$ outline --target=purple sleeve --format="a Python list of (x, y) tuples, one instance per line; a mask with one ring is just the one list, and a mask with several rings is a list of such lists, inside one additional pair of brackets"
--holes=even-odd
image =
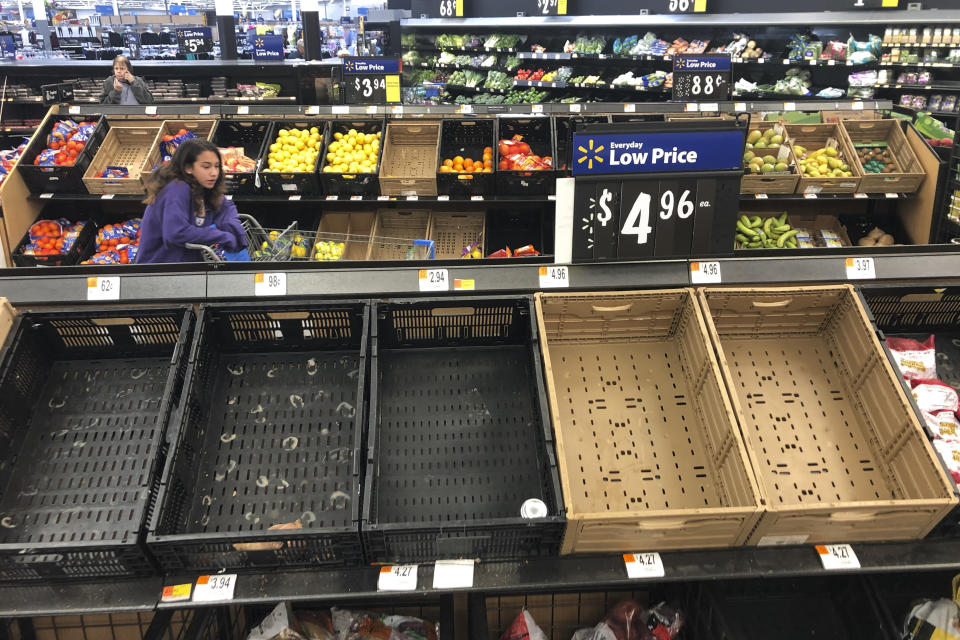
[(237, 243), (238, 248), (245, 247), (248, 245), (246, 233), (238, 217), (238, 212), (236, 206), (233, 201), (223, 197), (219, 218), (216, 223), (218, 227), (231, 233), (234, 237)]
[(173, 182), (166, 187), (163, 194), (164, 203), (162, 232), (165, 246), (183, 247), (187, 243), (201, 244), (205, 245), (224, 244), (228, 250), (235, 250), (235, 241), (232, 233), (208, 227), (199, 227), (193, 224), (193, 213), (189, 186), (179, 182)]

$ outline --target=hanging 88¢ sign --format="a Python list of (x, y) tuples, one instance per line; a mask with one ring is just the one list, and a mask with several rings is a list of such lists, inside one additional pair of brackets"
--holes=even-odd
[[(573, 173), (575, 177), (573, 261), (620, 260), (678, 257), (703, 257), (732, 253), (741, 170), (738, 161), (744, 141), (742, 128), (713, 131), (662, 131), (667, 125), (660, 124), (659, 132), (626, 134), (587, 133), (575, 135)], [(601, 129), (617, 125), (597, 125)]]

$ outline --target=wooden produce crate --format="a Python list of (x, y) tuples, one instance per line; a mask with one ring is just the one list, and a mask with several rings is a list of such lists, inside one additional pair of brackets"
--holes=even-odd
[(786, 132), (782, 124), (776, 123), (771, 127), (767, 124), (766, 129), (771, 128), (783, 137), (783, 142), (779, 149), (752, 149), (753, 153), (762, 157), (769, 154), (788, 165), (788, 172), (779, 173), (753, 174), (746, 171), (741, 180), (741, 194), (794, 194), (800, 178), (798, 167), (786, 139)]
[(387, 125), (385, 139), (383, 146), (379, 176), (381, 193), (385, 195), (403, 195), (434, 196), (438, 195), (437, 178), (437, 170), (441, 125), (441, 121), (424, 121), (420, 122), (392, 122)]
[[(319, 223), (314, 243), (325, 241), (343, 243), (344, 248), (340, 261), (347, 261), (365, 260), (369, 249), (370, 237), (376, 215), (374, 211), (368, 212), (324, 212)], [(312, 261), (318, 261), (315, 257), (316, 253), (315, 249), (310, 253)]]
[(436, 259), (458, 259), (462, 257), (462, 251), (472, 243), (479, 242), (480, 253), (485, 256), (484, 245), (485, 211), (475, 212), (434, 212), (432, 219), (432, 228), (431, 237), (435, 242)]
[(16, 311), (5, 297), (0, 297), (0, 347), (2, 347), (7, 337), (12, 326), (17, 312)]
[[(912, 193), (918, 190), (926, 176), (925, 172), (901, 128), (898, 120), (885, 120), (855, 121), (844, 121), (840, 125), (847, 135), (854, 149), (855, 164), (862, 175), (860, 189), (864, 193)], [(886, 142), (897, 167), (892, 173), (870, 173), (865, 170), (857, 152), (857, 144), (872, 142)]]
[(653, 291), (569, 294), (536, 294), (536, 305), (551, 413), (568, 522), (562, 554), (737, 546), (743, 544), (760, 515), (759, 494), (706, 329), (691, 289)]
[(845, 132), (839, 124), (800, 124), (798, 125), (785, 125), (787, 140), (791, 149), (792, 163), (799, 169), (800, 156), (795, 152), (795, 146), (800, 145), (811, 151), (824, 147), (829, 139), (836, 140), (838, 150), (844, 162), (850, 166), (853, 176), (840, 178), (828, 177), (806, 177), (800, 174), (796, 193), (856, 193), (859, 189), (862, 174), (856, 163), (853, 148)]
[(370, 236), (366, 260), (406, 260), (412, 242), (416, 240), (426, 240), (430, 238), (431, 230), (431, 216), (429, 210), (380, 209), (377, 213)]
[[(152, 153), (157, 146), (161, 128), (159, 125), (144, 125), (133, 126), (115, 125), (110, 128), (97, 153), (83, 177), (83, 181), (90, 194), (141, 194), (147, 192), (143, 174)], [(129, 173), (128, 178), (102, 178), (97, 176), (108, 166), (125, 167)]]
[(144, 185), (148, 185), (155, 172), (159, 168), (162, 157), (160, 146), (164, 136), (176, 134), (181, 128), (192, 132), (199, 138), (208, 141), (212, 139), (216, 121), (215, 119), (199, 119), (197, 120), (165, 120), (161, 123), (157, 141), (148, 158), (142, 174)]
[(855, 291), (850, 285), (754, 289), (700, 289), (700, 306), (718, 353), (720, 364), (764, 500), (765, 510), (748, 542), (752, 544), (856, 542), (923, 538), (957, 503), (951, 484), (937, 458)]

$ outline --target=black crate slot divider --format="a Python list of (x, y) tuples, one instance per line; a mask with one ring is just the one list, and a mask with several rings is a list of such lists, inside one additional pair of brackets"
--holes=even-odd
[(5, 347), (0, 378), (0, 450), (4, 457), (0, 470), (0, 522), (0, 582), (152, 575), (156, 571), (141, 542), (159, 472), (165, 461), (164, 433), (179, 400), (186, 369), (186, 345), (192, 331), (193, 313), (186, 307), (159, 309), (123, 309), (25, 313), (18, 318)]
[(203, 306), (191, 355), (184, 414), (175, 450), (164, 472), (159, 505), (147, 537), (147, 545), (166, 571), (357, 565), (363, 560), (358, 525), (360, 514), (360, 455), (364, 417), (363, 401), (366, 382), (367, 304), (356, 301), (324, 303), (228, 304)]
[[(427, 299), (373, 304), (370, 421), (362, 531), (368, 562), (429, 561), (445, 558), (513, 559), (557, 554), (566, 523), (546, 405), (546, 401), (530, 297), (509, 298)], [(544, 500), (548, 516), (525, 520), (520, 514), (522, 504), (530, 498)]]

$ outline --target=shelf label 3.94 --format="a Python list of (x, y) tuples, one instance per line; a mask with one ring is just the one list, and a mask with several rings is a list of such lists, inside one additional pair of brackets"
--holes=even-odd
[(236, 586), (237, 574), (219, 574), (217, 575), (208, 575), (199, 577), (194, 589), (193, 602), (209, 602), (228, 601), (233, 599), (235, 586)]

